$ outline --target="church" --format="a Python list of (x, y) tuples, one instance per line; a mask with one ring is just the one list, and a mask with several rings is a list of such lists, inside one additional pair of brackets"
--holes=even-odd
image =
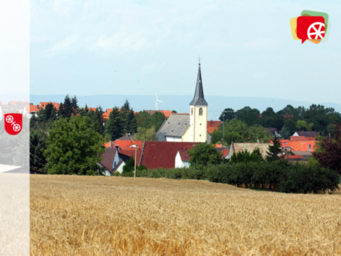
[(173, 114), (162, 124), (157, 133), (158, 141), (179, 142), (197, 142), (210, 143), (211, 137), (207, 130), (208, 108), (208, 104), (204, 97), (203, 85), (201, 73), (201, 66), (199, 62), (199, 65), (197, 79), (194, 96), (190, 103), (189, 114)]

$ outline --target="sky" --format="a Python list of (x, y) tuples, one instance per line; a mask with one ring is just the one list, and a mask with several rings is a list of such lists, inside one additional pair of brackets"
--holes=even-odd
[[(30, 94), (50, 94), (93, 95), (109, 94), (128, 95), (173, 95), (194, 95), (199, 55), (201, 59), (202, 75), (205, 95), (216, 95), (234, 97), (266, 97), (314, 102), (315, 103), (328, 102), (341, 103), (341, 64), (341, 5), (337, 0), (324, 1), (244, 0), (234, 1), (226, 0), (208, 1), (204, 0), (190, 1), (174, 0), (170, 1), (156, 0), (119, 1), (115, 0), (31, 0), (30, 41)], [(331, 28), (328, 42), (315, 45), (307, 40), (303, 45), (292, 38), (289, 21), (293, 17), (298, 17), (303, 9), (329, 13)]]

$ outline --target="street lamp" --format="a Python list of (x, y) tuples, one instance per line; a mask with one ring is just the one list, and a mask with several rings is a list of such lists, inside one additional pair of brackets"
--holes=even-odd
[(136, 162), (137, 158), (136, 160), (137, 154), (137, 149), (138, 145), (134, 144), (129, 147), (135, 147), (135, 160), (134, 173), (134, 177), (136, 177)]

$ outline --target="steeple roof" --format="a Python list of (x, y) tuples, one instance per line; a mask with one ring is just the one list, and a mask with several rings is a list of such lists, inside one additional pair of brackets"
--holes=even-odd
[(206, 106), (208, 105), (205, 99), (204, 100), (204, 95), (202, 82), (201, 71), (201, 67), (199, 62), (199, 66), (197, 79), (195, 91), (194, 97), (192, 101), (191, 100), (190, 105), (202, 105)]

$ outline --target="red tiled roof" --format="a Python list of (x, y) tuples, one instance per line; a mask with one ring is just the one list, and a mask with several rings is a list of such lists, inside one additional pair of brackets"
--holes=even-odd
[(114, 147), (113, 143), (111, 142), (107, 142), (102, 144), (105, 148)]
[(59, 109), (60, 104), (55, 102), (40, 102), (39, 107), (40, 108), (45, 108), (47, 104), (51, 103), (55, 109), (56, 108), (58, 111)]
[(156, 169), (161, 168), (166, 169), (170, 169), (175, 167), (175, 157), (178, 151), (183, 150), (187, 151), (193, 147), (197, 143), (185, 142), (175, 142), (153, 141), (145, 141), (141, 164), (145, 166), (149, 169)]
[[(128, 148), (130, 149), (124, 148), (126, 149), (121, 149), (117, 152), (120, 152), (118, 153), (124, 155), (128, 157), (133, 157), (135, 160), (135, 148)], [(140, 161), (142, 149), (141, 147), (138, 147), (136, 151), (136, 158), (137, 158), (136, 160), (137, 166)]]
[(25, 107), (25, 111), (28, 113), (32, 113), (33, 112), (37, 113), (39, 110), (37, 105), (28, 105), (26, 106)]
[(315, 137), (311, 137), (299, 136), (290, 136), (290, 139), (293, 141), (304, 141), (311, 140), (315, 140)]
[(222, 144), (215, 144), (215, 146), (214, 144), (215, 148), (222, 148)]
[(172, 115), (172, 111), (166, 110), (144, 110), (151, 115), (152, 115), (156, 112), (160, 112), (164, 114), (167, 119)]
[(216, 121), (210, 120), (212, 121), (207, 121), (207, 131), (208, 133), (212, 133), (213, 131), (217, 130), (219, 125), (223, 123), (220, 121)]
[(115, 147), (119, 147), (120, 149), (133, 150), (134, 150), (134, 147), (130, 147), (133, 145), (137, 145), (140, 148), (142, 148), (142, 141), (140, 140), (116, 140), (114, 144)]
[(9, 100), (8, 105), (15, 105), (17, 103), (28, 103), (29, 105), (29, 102), (27, 101), (10, 101)]
[[(281, 146), (287, 148), (291, 148), (291, 151), (307, 151), (314, 152), (316, 148), (315, 147), (315, 140), (303, 140), (295, 141), (282, 139), (281, 141), (280, 139)], [(309, 146), (310, 144), (310, 148)]]
[(302, 159), (302, 155), (289, 155), (285, 156), (285, 159), (290, 159), (288, 160), (293, 159)]
[(220, 151), (223, 155), (224, 158), (226, 158), (226, 157), (229, 153), (230, 149), (226, 148), (225, 148)]
[(180, 155), (182, 161), (184, 161), (188, 162), (191, 157), (190, 156), (187, 151), (188, 150), (180, 150), (178, 151)]

